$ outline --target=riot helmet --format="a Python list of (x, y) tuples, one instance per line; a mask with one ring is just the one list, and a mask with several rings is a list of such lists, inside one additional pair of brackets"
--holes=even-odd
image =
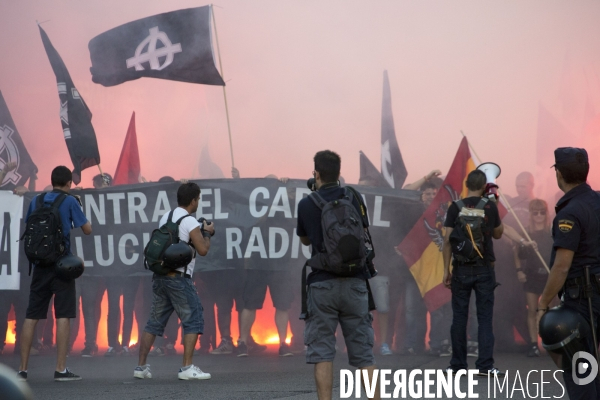
[(591, 328), (587, 321), (575, 310), (568, 308), (562, 304), (559, 306), (551, 309), (542, 316), (539, 325), (539, 334), (542, 340), (543, 347), (547, 350), (558, 367), (564, 370), (571, 370), (573, 357), (578, 351), (587, 351), (586, 340), (591, 334)]
[(70, 280), (75, 279), (79, 277), (83, 274), (84, 270), (84, 263), (82, 259), (72, 254), (68, 254), (58, 259), (56, 263), (56, 275), (60, 278), (64, 280)]
[(2, 399), (27, 400), (32, 400), (33, 396), (32, 392), (27, 383), (19, 380), (16, 371), (0, 363), (0, 392), (2, 395)]
[(183, 242), (179, 242), (170, 245), (164, 252), (163, 257), (163, 264), (168, 267), (174, 269), (186, 266), (192, 261), (193, 257), (193, 252), (190, 246)]

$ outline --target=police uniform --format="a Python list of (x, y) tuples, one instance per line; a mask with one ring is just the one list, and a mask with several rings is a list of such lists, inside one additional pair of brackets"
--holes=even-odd
[[(554, 265), (557, 250), (562, 248), (573, 251), (574, 255), (562, 293), (562, 300), (565, 307), (575, 310), (590, 323), (590, 318), (588, 298), (584, 292), (585, 276), (584, 268), (589, 265), (592, 284), (591, 294), (596, 327), (600, 318), (600, 196), (586, 182), (569, 190), (558, 202), (552, 228), (553, 246), (550, 265)], [(568, 371), (563, 374), (570, 399), (585, 399), (600, 398), (600, 379), (596, 380), (590, 384), (583, 386), (576, 385), (573, 381), (572, 372)], [(588, 163), (587, 153), (584, 149), (572, 148), (560, 148), (555, 150), (555, 166), (572, 163)], [(595, 356), (592, 337), (588, 337), (586, 343), (587, 351)]]

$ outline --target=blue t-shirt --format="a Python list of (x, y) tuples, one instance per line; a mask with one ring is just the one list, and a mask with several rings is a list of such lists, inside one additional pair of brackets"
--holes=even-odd
[[(88, 222), (77, 200), (72, 196), (67, 196), (59, 207), (59, 211), (61, 218), (63, 228), (63, 232), (66, 239), (66, 248), (69, 253), (70, 251), (70, 232), (72, 228), (79, 228)], [(45, 194), (44, 203), (49, 205), (53, 203), (56, 198), (63, 192), (54, 191)], [(36, 207), (37, 199), (39, 195), (37, 195), (32, 200), (29, 206), (26, 218), (26, 222)]]
[[(298, 207), (298, 214), (297, 235), (301, 237), (308, 237), (312, 246), (312, 256), (323, 250), (323, 235), (321, 223), (321, 210), (310, 198), (306, 197), (299, 202)], [(345, 192), (344, 188), (337, 185), (333, 186), (327, 185), (317, 191), (326, 201), (331, 201), (342, 198)], [(307, 281), (307, 285), (316, 282), (335, 278), (339, 278), (339, 276), (323, 270), (313, 269), (309, 275)], [(361, 210), (357, 199), (353, 197), (353, 203), (357, 210)], [(366, 273), (360, 273), (355, 277), (367, 279), (368, 277)]]

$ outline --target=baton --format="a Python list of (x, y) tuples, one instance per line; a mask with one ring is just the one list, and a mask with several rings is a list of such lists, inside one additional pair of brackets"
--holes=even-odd
[(584, 290), (586, 295), (588, 299), (589, 312), (592, 334), (594, 345), (595, 356), (598, 363), (600, 360), (598, 349), (598, 345), (596, 333), (596, 329), (593, 310), (592, 301), (593, 290), (591, 285), (589, 269), (589, 265), (584, 267), (585, 275), (585, 285), (586, 285)]

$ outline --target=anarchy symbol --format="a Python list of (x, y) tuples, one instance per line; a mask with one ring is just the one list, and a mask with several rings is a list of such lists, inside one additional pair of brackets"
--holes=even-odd
[[(135, 52), (135, 56), (126, 60), (127, 68), (135, 67), (136, 71), (140, 71), (145, 70), (141, 63), (149, 62), (151, 70), (162, 70), (171, 64), (174, 58), (174, 54), (182, 51), (181, 45), (180, 43), (172, 44), (165, 32), (159, 31), (159, 27), (154, 27), (149, 30), (149, 36), (144, 39), (138, 46)], [(162, 65), (160, 64), (159, 59), (161, 57), (166, 57)], [(161, 42), (163, 46), (157, 49), (157, 41)], [(143, 54), (143, 49), (148, 46), (147, 51)]]

